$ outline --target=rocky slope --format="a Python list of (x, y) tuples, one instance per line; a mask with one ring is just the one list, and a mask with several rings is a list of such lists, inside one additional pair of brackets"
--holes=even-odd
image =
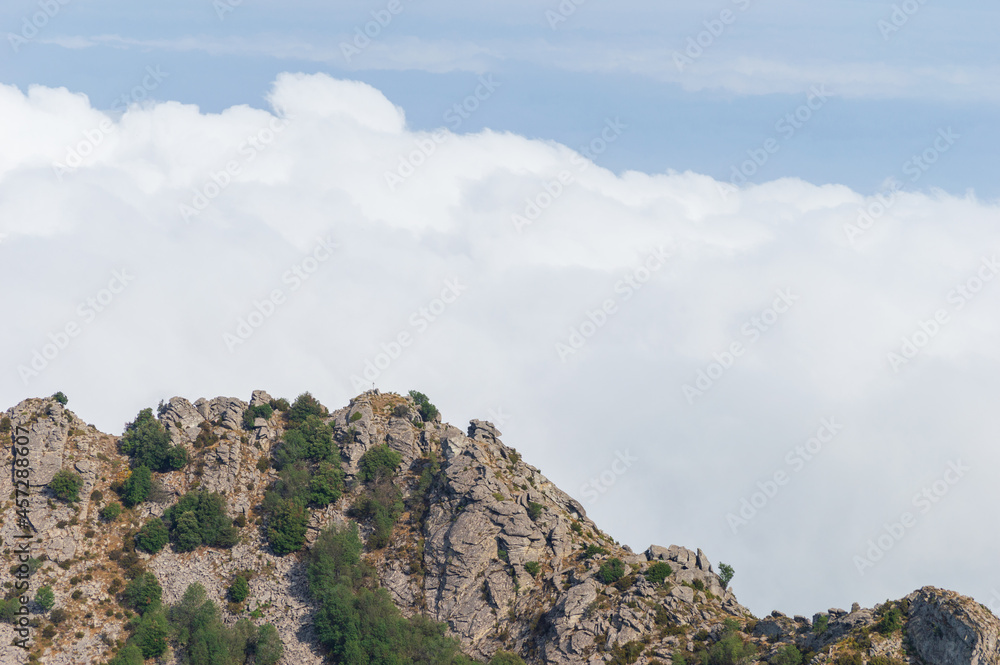
[[(704, 553), (673, 545), (635, 553), (606, 536), (586, 515), (584, 508), (503, 443), (495, 426), (474, 419), (464, 431), (435, 419), (424, 423), (411, 398), (373, 391), (324, 416), (333, 426), (349, 491), (337, 502), (310, 515), (308, 542), (327, 524), (347, 522), (362, 455), (373, 446), (385, 443), (402, 457), (397, 482), (407, 496), (417, 491), (420, 472), (431, 458), (441, 466), (419, 515), (403, 513), (386, 548), (365, 554), (403, 614), (423, 613), (446, 624), (470, 655), (486, 663), (499, 649), (515, 652), (530, 664), (615, 663), (725, 662), (723, 641), (743, 643), (750, 662), (983, 664), (1000, 662), (1000, 623), (985, 607), (952, 592), (926, 587), (901, 600), (872, 609), (833, 610), (791, 619), (778, 612), (758, 620), (725, 588)], [(32, 580), (32, 589), (48, 583), (70, 616), (44, 638), (45, 615), (35, 614), (32, 655), (50, 665), (105, 662), (125, 636), (125, 620), (110, 589), (122, 571), (112, 561), (124, 538), (152, 515), (161, 515), (182, 493), (199, 486), (225, 495), (231, 516), (246, 519), (236, 547), (176, 553), (169, 547), (154, 556), (141, 555), (163, 586), (164, 603), (176, 602), (190, 583), (200, 582), (223, 608), (227, 623), (241, 616), (276, 625), (286, 648), (282, 662), (306, 665), (325, 662), (311, 627), (312, 610), (300, 554), (274, 556), (264, 537), (260, 504), (276, 473), (265, 464), (288, 422), (282, 411), (245, 429), (242, 416), (248, 407), (272, 402), (271, 395), (255, 390), (249, 403), (232, 397), (190, 402), (177, 396), (160, 407), (158, 416), (174, 442), (187, 448), (191, 461), (183, 470), (158, 475), (160, 487), (153, 497), (110, 525), (98, 519), (97, 511), (115, 498), (110, 485), (128, 474), (128, 460), (117, 452), (118, 437), (99, 432), (53, 399), (28, 399), (3, 413), (10, 427), (30, 430), (33, 444), (30, 456), (34, 491), (30, 499), (33, 556), (43, 560)], [(6, 592), (12, 589), (13, 548), (21, 531), (14, 510), (12, 473), (0, 478), (0, 536), (6, 563), (1, 573)], [(76, 469), (85, 482), (75, 505), (55, 500), (46, 485), (61, 467)], [(235, 571), (255, 570), (248, 602), (228, 605), (224, 592)], [(10, 645), (16, 636), (11, 624), (0, 624), (0, 663), (27, 663), (30, 653)], [(597, 571), (613, 557), (626, 563), (625, 575), (614, 584), (603, 584)], [(662, 584), (643, 574), (657, 562), (668, 562), (671, 572)], [(0, 464), (10, 469), (13, 450), (7, 444), (0, 455)]]

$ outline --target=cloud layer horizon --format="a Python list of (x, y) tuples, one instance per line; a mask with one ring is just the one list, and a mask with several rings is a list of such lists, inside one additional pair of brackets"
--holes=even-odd
[[(581, 502), (601, 527), (638, 551), (651, 543), (699, 548), (736, 568), (733, 586), (740, 600), (760, 616), (773, 609), (805, 614), (858, 602), (869, 605), (931, 583), (1000, 604), (992, 558), (1000, 537), (977, 522), (999, 493), (985, 471), (996, 463), (999, 316), (998, 205), (936, 191), (902, 191), (891, 182), (870, 198), (842, 186), (789, 178), (738, 188), (694, 172), (612, 173), (591, 160), (629, 130), (616, 116), (596, 128), (586, 154), (551, 141), (492, 131), (464, 133), (465, 122), (492, 93), (485, 78), (439, 130), (413, 131), (401, 110), (371, 85), (322, 75), (280, 74), (267, 97), (270, 111), (235, 105), (215, 115), (178, 102), (145, 102), (103, 112), (66, 88), (0, 86), (0, 269), (8, 294), (2, 390), (3, 409), (29, 397), (65, 392), (75, 413), (112, 433), (159, 399), (249, 395), (257, 387), (290, 398), (307, 389), (334, 409), (365, 388), (424, 391), (458, 427), (470, 418), (492, 419), (529, 462)], [(923, 154), (948, 150), (947, 127)]]

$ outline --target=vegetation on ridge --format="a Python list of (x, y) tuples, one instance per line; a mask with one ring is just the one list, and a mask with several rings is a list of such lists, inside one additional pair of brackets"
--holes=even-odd
[(170, 446), (170, 436), (153, 414), (151, 407), (141, 410), (133, 422), (127, 424), (125, 432), (120, 442), (120, 451), (129, 456), (133, 467), (146, 466), (152, 471), (165, 472), (183, 468), (188, 460), (187, 450), (181, 445)]
[(308, 553), (307, 566), (310, 593), (319, 606), (314, 623), (318, 638), (336, 662), (346, 665), (366, 665), (378, 663), (405, 665), (471, 665), (476, 662), (461, 653), (457, 640), (446, 636), (446, 626), (432, 621), (419, 614), (407, 619), (401, 615), (386, 591), (378, 587), (375, 571), (361, 559), (362, 544), (355, 524), (339, 527), (331, 526), (323, 531)]
[(270, 546), (276, 554), (282, 555), (303, 549), (310, 505), (322, 508), (338, 500), (343, 493), (343, 473), (340, 467), (340, 453), (333, 440), (333, 427), (322, 420), (325, 408), (307, 392), (299, 396), (287, 409), (289, 427), (283, 434), (282, 441), (273, 453), (273, 463), (280, 473), (279, 478), (265, 495), (263, 507), (267, 523), (266, 533)]

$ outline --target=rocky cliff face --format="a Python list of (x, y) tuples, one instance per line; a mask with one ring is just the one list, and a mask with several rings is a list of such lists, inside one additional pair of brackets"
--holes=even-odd
[[(407, 496), (417, 491), (420, 470), (433, 458), (441, 468), (424, 499), (425, 510), (399, 517), (388, 547), (364, 554), (377, 570), (382, 584), (404, 614), (423, 613), (446, 624), (470, 655), (486, 663), (500, 649), (517, 653), (528, 663), (670, 663), (675, 654), (695, 663), (728, 636), (756, 648), (749, 662), (776, 662), (793, 647), (810, 662), (976, 664), (999, 662), (997, 617), (970, 599), (929, 587), (875, 609), (830, 610), (808, 618), (774, 614), (758, 620), (725, 588), (704, 553), (673, 545), (636, 553), (614, 542), (588, 518), (582, 506), (501, 442), (501, 433), (489, 422), (473, 420), (465, 431), (436, 420), (424, 422), (411, 398), (371, 391), (324, 417), (333, 426), (348, 490), (338, 502), (310, 514), (308, 543), (326, 524), (347, 522), (361, 456), (374, 445), (386, 444), (402, 457), (397, 483)], [(277, 474), (265, 464), (288, 422), (282, 412), (244, 427), (246, 407), (271, 403), (271, 396), (256, 390), (248, 403), (232, 397), (191, 402), (177, 396), (159, 408), (159, 418), (174, 442), (187, 448), (191, 461), (183, 470), (159, 475), (154, 495), (111, 525), (100, 521), (96, 512), (114, 498), (110, 485), (127, 474), (128, 460), (117, 452), (118, 437), (97, 431), (52, 399), (29, 399), (3, 413), (12, 426), (28, 429), (35, 443), (30, 454), (34, 485), (46, 485), (60, 468), (74, 468), (85, 481), (75, 505), (53, 500), (50, 489), (35, 489), (30, 500), (34, 556), (43, 559), (31, 586), (53, 585), (57, 605), (70, 613), (51, 638), (41, 637), (41, 615), (34, 636), (41, 661), (53, 665), (103, 662), (125, 635), (125, 619), (114, 611), (113, 579), (121, 573), (109, 558), (148, 517), (161, 515), (183, 493), (197, 486), (225, 495), (231, 516), (246, 519), (238, 544), (229, 551), (207, 548), (178, 554), (169, 547), (154, 556), (142, 555), (163, 586), (164, 602), (176, 602), (190, 583), (199, 581), (222, 608), (228, 623), (241, 616), (276, 625), (285, 645), (284, 663), (319, 664), (325, 660), (311, 629), (312, 608), (300, 555), (274, 556), (265, 541), (259, 505)], [(11, 473), (0, 478), (0, 496), (8, 497), (0, 514), (0, 535), (8, 562), (1, 574), (10, 582), (11, 546), (20, 530), (14, 515)], [(234, 573), (254, 569), (249, 600), (239, 607), (226, 603), (225, 589)], [(599, 569), (613, 558), (625, 563), (624, 575), (611, 585), (602, 580)], [(28, 653), (10, 646), (0, 646), (0, 663), (28, 663)], [(662, 583), (644, 574), (656, 563), (669, 563), (670, 573)], [(12, 626), (0, 623), (0, 644), (9, 645), (14, 638)], [(0, 454), (0, 464), (10, 467), (13, 454), (8, 444)]]

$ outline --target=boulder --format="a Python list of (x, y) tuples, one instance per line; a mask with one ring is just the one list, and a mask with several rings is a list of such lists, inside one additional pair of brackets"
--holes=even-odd
[(994, 665), (1000, 661), (998, 653), (998, 637), (1000, 633), (1000, 621), (988, 610), (971, 599), (953, 592), (930, 587), (923, 587), (908, 596), (909, 614), (905, 629), (909, 641), (916, 654), (926, 662), (938, 665)]

